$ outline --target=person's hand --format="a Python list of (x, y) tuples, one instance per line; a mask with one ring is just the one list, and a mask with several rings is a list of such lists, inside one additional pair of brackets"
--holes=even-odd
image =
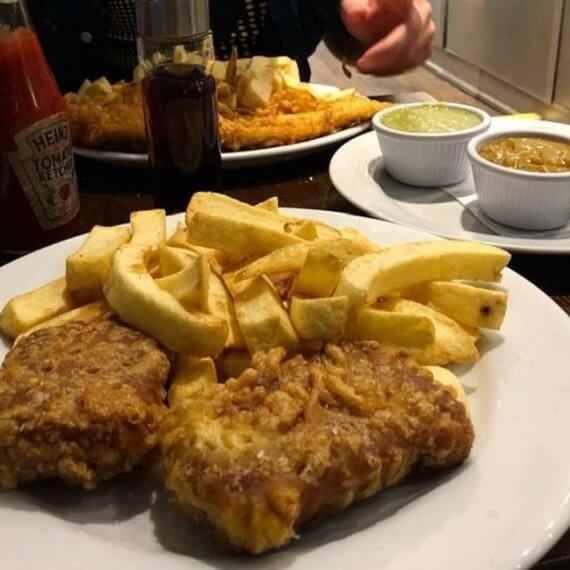
[(356, 63), (358, 69), (363, 73), (382, 75), (398, 74), (417, 66), (430, 57), (432, 43), (435, 33), (435, 25), (432, 19), (432, 9), (428, 0), (341, 0), (340, 11), (343, 22), (348, 32), (367, 49)]

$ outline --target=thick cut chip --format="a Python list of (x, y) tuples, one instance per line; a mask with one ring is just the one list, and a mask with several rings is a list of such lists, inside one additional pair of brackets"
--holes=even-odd
[(372, 253), (381, 251), (383, 248), (378, 245), (370, 240), (356, 228), (352, 228), (344, 228), (340, 230), (341, 235), (345, 238), (350, 239), (354, 242), (359, 242), (361, 246), (364, 253)]
[(173, 351), (199, 356), (214, 356), (220, 353), (225, 345), (228, 332), (228, 325), (223, 319), (201, 312), (189, 311), (169, 293), (158, 286), (147, 269), (148, 260), (153, 251), (157, 252), (164, 241), (164, 232), (158, 231), (156, 223), (144, 223), (153, 216), (144, 217), (144, 212), (139, 212), (132, 215), (137, 222), (132, 225), (133, 235), (130, 243), (123, 246), (115, 253), (109, 273), (104, 285), (104, 293), (111, 308), (123, 321), (148, 334)]
[(189, 242), (201, 246), (218, 249), (226, 253), (247, 257), (264, 254), (284, 246), (303, 241), (299, 238), (285, 231), (284, 227), (291, 219), (274, 212), (251, 206), (221, 195), (206, 193), (196, 193), (191, 200), (187, 212), (187, 233)]
[(0, 331), (9, 338), (13, 339), (35, 326), (54, 317), (70, 310), (75, 306), (66, 286), (66, 279), (62, 277), (39, 288), (9, 300), (0, 313)]
[(171, 275), (180, 271), (189, 265), (197, 259), (198, 254), (188, 249), (164, 245), (159, 248), (159, 254), (160, 274), (164, 277)]
[(203, 311), (208, 311), (208, 307), (210, 275), (210, 266), (204, 256), (198, 256), (196, 259), (178, 272), (156, 280), (155, 283), (162, 289), (168, 292), (186, 308), (190, 310), (195, 309)]
[(104, 316), (110, 314), (110, 308), (105, 301), (98, 301), (73, 309), (41, 323), (29, 329), (16, 338), (15, 345), (23, 338), (28, 335), (39, 330), (60, 326), (72, 321), (87, 322)]
[(251, 353), (261, 350), (265, 350), (275, 347), (284, 347), (288, 352), (293, 353), (298, 349), (299, 340), (288, 314), (281, 300), (268, 279), (264, 277), (255, 278), (235, 296), (235, 306), (237, 318), (247, 346)]
[(261, 209), (269, 211), (275, 213), (279, 213), (279, 202), (277, 197), (272, 197), (268, 199), (255, 205), (255, 207)]
[(221, 262), (220, 263), (221, 252), (215, 249), (197, 246), (189, 243), (187, 237), (187, 230), (186, 225), (182, 223), (178, 223), (177, 230), (169, 238), (166, 245), (178, 248), (182, 248), (188, 250), (196, 255), (202, 255), (206, 256), (212, 270), (220, 276), (223, 272), (224, 268)]
[(225, 280), (233, 283), (265, 275), (270, 275), (276, 273), (293, 272), (300, 271), (305, 261), (308, 252), (310, 248), (310, 243), (306, 242), (301, 242), (278, 249), (260, 258), (237, 270), (231, 272), (224, 275)]
[(186, 399), (193, 396), (192, 394), (204, 388), (204, 384), (213, 384), (217, 383), (217, 375), (214, 362), (210, 357), (200, 358), (182, 354), (177, 357), (173, 370), (168, 395), (169, 404), (173, 406)]
[(130, 220), (132, 231), (131, 243), (141, 246), (145, 249), (145, 263), (152, 266), (158, 262), (158, 252), (161, 245), (165, 243), (166, 239), (166, 214), (164, 210), (159, 209), (149, 210), (138, 211), (131, 213)]
[(233, 272), (225, 277), (235, 282), (260, 276), (276, 273), (288, 272), (292, 273), (301, 271), (309, 253), (313, 248), (325, 251), (340, 258), (343, 264), (347, 263), (356, 258), (369, 252), (369, 248), (359, 240), (355, 241), (347, 238), (335, 238), (310, 242), (305, 241), (281, 248), (264, 256)]
[(245, 342), (238, 323), (233, 300), (222, 280), (219, 276), (212, 272), (210, 274), (208, 305), (208, 312), (223, 319), (228, 323), (229, 331), (226, 343), (226, 348), (238, 349), (245, 348)]
[(348, 315), (348, 299), (344, 297), (334, 297), (311, 299), (305, 299), (298, 297), (292, 297), (290, 307), (290, 314), (292, 323), (301, 339), (327, 341), (339, 339), (343, 335)]
[(500, 281), (501, 272), (510, 260), (510, 253), (492, 246), (470, 242), (463, 242), (443, 240), (432, 241), (397, 245), (377, 253), (362, 256), (352, 261), (344, 270), (335, 294), (341, 296), (348, 296), (353, 306), (361, 306), (371, 302), (391, 292), (412, 286), (418, 283), (440, 280), (469, 279), (494, 282)]
[(202, 211), (192, 212), (187, 222), (189, 241), (194, 244), (211, 248), (215, 248), (230, 254), (249, 256), (260, 255), (291, 244), (300, 242), (301, 238), (285, 232), (282, 223), (277, 220), (273, 220), (258, 213), (272, 214), (251, 208), (256, 212), (245, 215), (231, 213)]
[(317, 230), (315, 223), (311, 220), (303, 220), (303, 221), (292, 223), (285, 226), (286, 231), (291, 233), (296, 236), (308, 241), (313, 241), (318, 239), (318, 235)]
[(108, 273), (113, 255), (118, 248), (128, 242), (131, 236), (131, 231), (129, 227), (114, 227), (94, 226), (85, 241), (77, 252), (67, 257), (66, 264), (66, 281), (68, 290), (73, 294), (78, 293), (85, 296), (102, 297), (102, 285)]
[(314, 246), (309, 250), (302, 268), (293, 285), (292, 294), (310, 297), (328, 297), (333, 294), (339, 280), (343, 267), (343, 260), (337, 255), (325, 247)]
[(409, 314), (401, 314), (390, 312), (373, 306), (363, 308), (355, 311), (350, 315), (344, 336), (347, 340), (374, 340), (395, 346), (411, 348), (422, 348), (430, 345), (435, 340), (435, 328), (431, 319), (424, 316)]
[(435, 328), (434, 342), (424, 348), (412, 349), (411, 352), (418, 363), (426, 365), (443, 365), (458, 363), (472, 363), (478, 361), (479, 353), (475, 345), (475, 339), (460, 325), (445, 315), (436, 310), (424, 305), (405, 299), (389, 299), (379, 304), (383, 309), (404, 315), (409, 315), (430, 318)]
[(473, 327), (478, 327), (499, 330), (503, 322), (506, 311), (508, 296), (506, 292), (462, 283), (437, 281), (429, 284), (428, 291), (428, 299), (430, 303), (446, 315), (463, 324)]
[(323, 222), (313, 221), (315, 227), (317, 235), (317, 239), (322, 240), (338, 238), (342, 237), (341, 231)]
[(104, 286), (104, 292), (110, 306), (123, 321), (148, 334), (173, 351), (200, 356), (214, 356), (220, 353), (225, 345), (228, 333), (228, 324), (222, 319), (205, 313), (189, 311), (169, 293), (158, 286), (147, 271), (144, 263), (145, 249), (134, 244), (126, 244), (116, 253), (108, 276)]

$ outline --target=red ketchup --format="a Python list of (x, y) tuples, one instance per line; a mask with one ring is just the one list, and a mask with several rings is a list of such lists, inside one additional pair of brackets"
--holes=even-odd
[(28, 26), (23, 6), (19, 1), (0, 5), (0, 252), (23, 253), (70, 236), (77, 230), (79, 203), (69, 127), (63, 98), (47, 62), (37, 36)]

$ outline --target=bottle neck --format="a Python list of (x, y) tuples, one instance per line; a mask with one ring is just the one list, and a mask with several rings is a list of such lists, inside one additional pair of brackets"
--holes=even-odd
[(0, 38), (21, 27), (31, 28), (30, 21), (26, 6), (23, 0), (0, 0)]

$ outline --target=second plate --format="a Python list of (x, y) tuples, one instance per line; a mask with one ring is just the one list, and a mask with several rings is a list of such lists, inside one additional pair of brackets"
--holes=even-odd
[[(332, 181), (339, 193), (355, 206), (373, 216), (440, 236), (455, 239), (474, 240), (502, 247), (511, 251), (542, 254), (570, 254), (570, 232), (568, 228), (546, 235), (530, 231), (517, 231), (489, 220), (489, 224), (495, 231), (486, 226), (459, 202), (451, 193), (440, 188), (420, 188), (405, 185), (392, 178), (383, 167), (382, 156), (375, 133), (371, 132), (362, 135), (343, 145), (332, 158), (329, 171)], [(471, 175), (461, 186), (461, 194), (471, 194), (475, 191), (473, 179)], [(495, 119), (493, 124), (500, 124), (505, 119)], [(555, 128), (564, 128), (560, 124), (550, 123)]]

